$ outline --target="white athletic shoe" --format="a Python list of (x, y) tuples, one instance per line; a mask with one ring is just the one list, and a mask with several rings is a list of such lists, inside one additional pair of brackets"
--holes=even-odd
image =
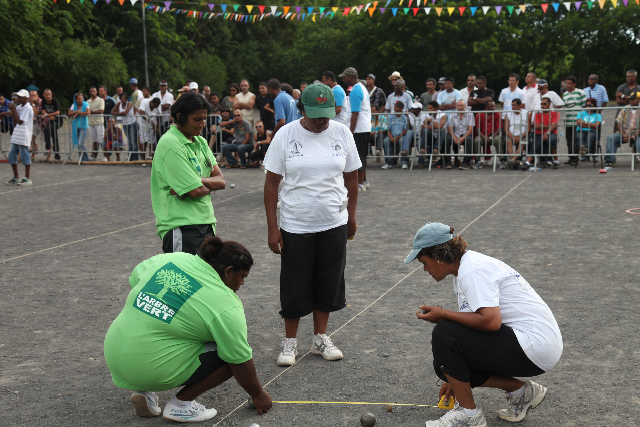
[(365, 187), (368, 188), (370, 187), (370, 185), (369, 181), (365, 180), (364, 183)]
[(180, 407), (170, 402), (165, 407), (163, 413), (163, 418), (174, 421), (181, 422), (188, 422), (193, 423), (206, 421), (214, 417), (218, 412), (214, 409), (207, 409), (202, 405), (193, 400), (189, 406)]
[(283, 366), (291, 366), (295, 364), (296, 358), (298, 354), (297, 349), (297, 338), (284, 338), (282, 342), (282, 349), (279, 355), (277, 360), (277, 364)]
[(405, 163), (402, 164), (402, 169), (408, 169), (409, 167), (409, 165)]
[(524, 382), (525, 391), (520, 395), (516, 396), (511, 396), (508, 392), (506, 395), (507, 400), (509, 403), (509, 408), (499, 410), (497, 415), (501, 418), (511, 422), (518, 422), (524, 418), (529, 408), (534, 408), (539, 405), (546, 396), (547, 388), (527, 379)]
[(382, 166), (381, 169), (391, 169), (392, 167), (392, 165), (386, 164)]
[(366, 186), (363, 184), (358, 184), (358, 192), (365, 192), (366, 190)]
[(144, 417), (151, 417), (160, 415), (161, 411), (161, 408), (158, 403), (158, 398), (155, 392), (132, 391), (131, 401), (135, 409), (136, 415)]
[(456, 406), (438, 420), (428, 421), (426, 423), (426, 427), (486, 427), (487, 425), (482, 409), (478, 409), (477, 414), (473, 417), (468, 417), (456, 401)]
[(333, 344), (331, 340), (327, 335), (323, 334), (319, 334), (313, 337), (313, 341), (310, 352), (313, 354), (321, 355), (326, 360), (341, 360), (343, 357), (343, 353)]

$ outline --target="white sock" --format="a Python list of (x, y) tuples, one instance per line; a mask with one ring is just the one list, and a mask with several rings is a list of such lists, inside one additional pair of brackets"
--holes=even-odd
[(525, 165), (530, 165), (530, 162), (528, 161), (524, 162), (527, 164)]
[(472, 409), (468, 409), (461, 406), (460, 407), (468, 417), (473, 417), (477, 415), (478, 409), (479, 408)]
[(555, 165), (556, 164), (559, 164), (559, 161), (558, 160), (554, 160)]
[(522, 395), (523, 392), (524, 394), (525, 386), (523, 383), (522, 387), (517, 390), (513, 391), (514, 392), (509, 392), (509, 395), (513, 396), (517, 396)]
[(187, 407), (191, 405), (192, 403), (192, 401), (183, 401), (174, 396), (170, 402), (169, 403), (179, 407)]

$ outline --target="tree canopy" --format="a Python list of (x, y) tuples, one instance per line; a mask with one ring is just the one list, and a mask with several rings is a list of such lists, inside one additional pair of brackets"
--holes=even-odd
[[(386, 77), (397, 69), (417, 95), (424, 90), (425, 78), (447, 76), (455, 77), (457, 87), (464, 87), (467, 74), (485, 75), (490, 87), (497, 91), (506, 86), (509, 73), (519, 73), (522, 82), (527, 72), (534, 71), (556, 88), (564, 77), (575, 74), (581, 87), (586, 86), (589, 74), (596, 73), (611, 95), (624, 80), (625, 70), (639, 67), (640, 29), (636, 23), (640, 7), (633, 3), (615, 8), (609, 3), (601, 10), (596, 1), (590, 9), (584, 3), (579, 11), (549, 8), (545, 14), (538, 8), (528, 7), (526, 13), (502, 11), (499, 17), (493, 8), (486, 16), (479, 11), (472, 17), (428, 14), (381, 13), (328, 17), (316, 22), (266, 18), (255, 23), (242, 23), (220, 19), (197, 19), (181, 14), (145, 12), (150, 85), (154, 90), (159, 80), (167, 80), (172, 89), (180, 88), (188, 78), (222, 93), (228, 84), (247, 78), (254, 89), (259, 82), (275, 77), (296, 87), (302, 81), (312, 82), (328, 69), (337, 73), (349, 66), (355, 67), (363, 77), (370, 72), (377, 76), (377, 83), (387, 91), (392, 89)], [(89, 85), (106, 84), (111, 94), (116, 84), (126, 85), (130, 77), (136, 77), (144, 85), (144, 65), (141, 5), (83, 1), (52, 1), (0, 0), (0, 27), (4, 29), (0, 52), (0, 89), (6, 92), (25, 87), (33, 81), (40, 88), (50, 87), (60, 100), (69, 98), (78, 90), (87, 91)], [(292, 4), (302, 6), (351, 6), (347, 1), (329, 0), (327, 4), (319, 4), (314, 0), (302, 0), (284, 3), (277, 0), (272, 5)], [(445, 6), (472, 6), (468, 1), (449, 0)], [(482, 6), (505, 5), (505, 0), (484, 0)], [(203, 4), (202, 12), (210, 10)]]

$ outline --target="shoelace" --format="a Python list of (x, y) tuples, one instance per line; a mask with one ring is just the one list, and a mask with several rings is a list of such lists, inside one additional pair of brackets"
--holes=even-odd
[(507, 400), (509, 403), (513, 408), (511, 408), (515, 413), (516, 416), (522, 411), (525, 405), (525, 391), (521, 395), (515, 396), (507, 395)]
[(190, 409), (193, 409), (197, 411), (204, 412), (206, 408), (205, 407), (204, 405), (197, 403), (199, 402), (193, 401), (192, 404), (192, 408)]
[(153, 392), (147, 392), (146, 395), (146, 397), (150, 402), (153, 406), (158, 406), (158, 396)]
[(322, 338), (321, 341), (326, 349), (331, 350), (337, 349), (337, 348), (332, 342), (329, 337), (325, 337), (327, 338)]
[(282, 351), (282, 353), (286, 354), (290, 353), (294, 353), (295, 349), (295, 343), (286, 339), (283, 339), (282, 346), (283, 346)]
[(454, 420), (460, 415), (458, 415), (461, 411), (460, 412), (459, 408), (454, 408), (446, 413), (446, 414), (439, 419), (443, 422), (445, 422)]

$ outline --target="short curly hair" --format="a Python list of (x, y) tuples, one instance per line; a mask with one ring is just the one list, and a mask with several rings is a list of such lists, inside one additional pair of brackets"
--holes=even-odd
[[(418, 256), (422, 255), (450, 264), (459, 260), (462, 256), (469, 244), (459, 235), (444, 243), (426, 248), (424, 248), (419, 252)], [(453, 234), (454, 230), (451, 226), (450, 229), (450, 233)]]

